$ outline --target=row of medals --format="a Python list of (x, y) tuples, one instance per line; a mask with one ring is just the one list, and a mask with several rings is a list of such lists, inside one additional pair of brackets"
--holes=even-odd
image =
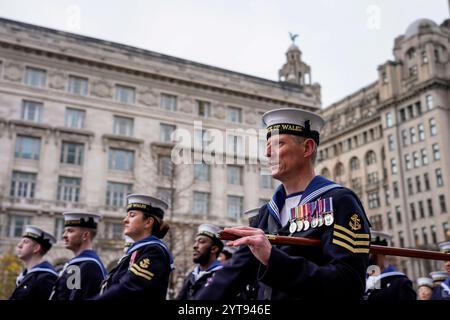
[(309, 220), (305, 219), (306, 220), (300, 219), (292, 220), (289, 229), (290, 233), (299, 232), (303, 230), (304, 231), (308, 230), (311, 226), (311, 228), (321, 227), (324, 223), (326, 226), (330, 226), (334, 221), (333, 212), (329, 212), (325, 214), (324, 218), (321, 213), (318, 217), (314, 217), (309, 223)]

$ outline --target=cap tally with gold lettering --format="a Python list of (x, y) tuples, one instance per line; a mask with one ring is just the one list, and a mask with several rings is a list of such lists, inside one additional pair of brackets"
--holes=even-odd
[(93, 229), (97, 229), (98, 224), (101, 219), (101, 215), (96, 213), (84, 212), (75, 212), (71, 211), (69, 212), (65, 212), (63, 213), (64, 217), (65, 223), (64, 222), (65, 227), (80, 227)]
[(325, 123), (324, 119), (322, 117), (315, 113), (299, 109), (291, 108), (280, 108), (282, 109), (277, 109), (266, 112), (263, 116), (263, 121), (267, 128), (267, 140), (274, 134), (289, 134), (313, 139), (319, 146), (320, 138), (320, 131), (323, 127)]
[(49, 250), (52, 246), (52, 245), (56, 243), (56, 239), (54, 236), (47, 232), (36, 226), (35, 226), (30, 225), (25, 227), (24, 233), (22, 236), (33, 240), (42, 245), (44, 249)]
[(443, 271), (433, 271), (435, 272), (430, 272), (430, 275), (433, 281), (433, 284), (436, 285), (440, 283), (445, 281), (449, 276), (449, 275), (447, 272)]
[(424, 286), (426, 286), (430, 288), (433, 288), (433, 280), (431, 278), (425, 277), (421, 277), (417, 279), (417, 288)]
[(439, 248), (441, 252), (446, 253), (450, 253), (450, 241), (445, 242), (439, 243)]
[(144, 214), (153, 215), (161, 219), (163, 219), (165, 211), (169, 208), (168, 204), (164, 201), (151, 196), (140, 194), (131, 194), (127, 196), (127, 211), (134, 210), (142, 211)]
[(219, 235), (220, 228), (217, 226), (210, 224), (201, 224), (198, 229), (197, 236), (200, 235), (204, 235), (212, 239), (215, 244), (222, 250), (223, 246), (224, 246), (223, 242), (219, 239)]

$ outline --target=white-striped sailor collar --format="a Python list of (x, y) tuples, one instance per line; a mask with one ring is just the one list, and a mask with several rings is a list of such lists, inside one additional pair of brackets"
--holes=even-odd
[(198, 265), (195, 267), (192, 273), (194, 276), (195, 281), (196, 281), (200, 278), (206, 274), (210, 274), (210, 273), (214, 272), (223, 268), (223, 264), (219, 261), (215, 260), (206, 270), (200, 270), (200, 266)]
[(140, 248), (150, 244), (155, 244), (159, 245), (168, 253), (170, 261), (170, 265), (171, 269), (174, 269), (174, 260), (172, 255), (170, 251), (164, 242), (158, 238), (154, 236), (150, 236), (135, 242), (129, 247), (125, 255), (123, 255), (120, 259), (118, 263), (119, 264), (127, 257), (129, 256), (135, 251)]
[(450, 277), (448, 278), (443, 282), (440, 285), (443, 289), (445, 291), (450, 295)]
[(25, 269), (22, 271), (16, 279), (16, 283), (17, 285), (23, 281), (28, 275), (37, 272), (45, 272), (53, 274), (58, 277), (58, 273), (55, 270), (53, 266), (48, 261), (44, 261), (34, 266), (30, 269), (29, 270)]
[[(314, 177), (308, 185), (305, 190), (302, 194), (298, 205), (302, 205), (311, 201), (319, 197), (323, 194), (333, 189), (342, 187), (342, 186), (319, 175)], [(277, 222), (281, 226), (280, 212), (285, 204), (286, 198), (287, 196), (283, 184), (279, 185), (271, 199), (268, 204), (268, 208), (269, 212)]]
[(107, 273), (106, 269), (103, 264), (102, 262), (94, 250), (85, 250), (82, 252), (77, 256), (68, 261), (65, 265), (63, 269), (60, 274), (62, 274), (68, 266), (79, 263), (79, 262), (90, 261), (97, 263), (97, 264), (100, 268), (104, 277), (106, 277)]
[(397, 276), (407, 277), (405, 274), (399, 271), (392, 265), (388, 265), (379, 275), (373, 275), (368, 277), (366, 281), (366, 291), (374, 288), (374, 285), (382, 279), (390, 277)]

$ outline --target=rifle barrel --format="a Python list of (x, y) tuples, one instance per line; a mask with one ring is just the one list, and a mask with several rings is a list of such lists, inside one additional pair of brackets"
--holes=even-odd
[[(370, 252), (378, 254), (416, 258), (425, 259), (437, 260), (450, 261), (450, 254), (433, 251), (425, 250), (383, 246), (377, 245), (370, 245)], [(276, 245), (287, 245), (310, 246), (320, 246), (321, 240), (299, 237), (279, 236), (277, 235), (265, 234), (270, 243)], [(218, 234), (221, 240), (235, 240), (241, 237), (227, 232), (222, 231)]]

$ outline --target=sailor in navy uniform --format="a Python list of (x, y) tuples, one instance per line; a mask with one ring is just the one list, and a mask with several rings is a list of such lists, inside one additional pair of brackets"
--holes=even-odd
[(93, 299), (98, 300), (144, 300), (149, 301), (162, 300), (166, 298), (170, 274), (173, 268), (173, 257), (165, 243), (161, 240), (169, 230), (168, 224), (163, 220), (165, 211), (169, 206), (163, 201), (147, 195), (133, 194), (127, 197), (127, 214), (123, 221), (124, 225), (124, 234), (132, 239), (132, 243), (123, 257), (119, 260), (118, 264), (108, 275), (107, 279), (103, 282), (100, 294)]
[[(364, 297), (365, 300), (380, 302), (407, 300), (416, 300), (416, 293), (413, 288), (413, 285), (409, 278), (403, 273), (398, 271), (392, 264), (386, 265), (386, 258), (384, 255), (371, 253), (369, 257), (369, 261), (371, 265), (368, 270), (373, 271), (375, 274), (369, 274), (366, 283), (366, 293)], [(391, 236), (386, 233), (373, 230), (371, 232), (371, 244), (385, 246), (387, 246), (391, 238)]]
[(192, 272), (187, 277), (177, 297), (177, 300), (193, 300), (211, 281), (216, 271), (217, 271), (223, 268), (222, 263), (217, 259), (223, 248), (223, 243), (218, 237), (219, 227), (209, 224), (201, 224), (198, 229), (193, 248), (193, 262), (197, 264)]
[(65, 248), (71, 250), (75, 256), (65, 264), (54, 287), (50, 300), (86, 300), (98, 294), (100, 290), (100, 286), (106, 275), (106, 269), (97, 254), (92, 248), (93, 240), (96, 234), (98, 224), (101, 218), (100, 214), (84, 212), (63, 212), (65, 226), (64, 230), (63, 239)]
[[(282, 183), (276, 190), (270, 202), (260, 208), (259, 213), (252, 222), (251, 227), (226, 228), (225, 231), (239, 235), (240, 239), (231, 242), (231, 246), (245, 245), (234, 254), (230, 263), (217, 272), (212, 282), (198, 298), (203, 299), (232, 299), (257, 275), (259, 282), (258, 299), (304, 299), (325, 301), (332, 299), (360, 300), (364, 293), (370, 236), (369, 223), (362, 205), (356, 194), (350, 190), (321, 176), (316, 176), (314, 170), (314, 160), (319, 142), (319, 132), (325, 121), (317, 114), (297, 109), (279, 109), (265, 113), (262, 118), (267, 126), (268, 134), (267, 154), (272, 176)], [(299, 246), (271, 245), (264, 233), (275, 234), (287, 236), (313, 238), (321, 241), (320, 246)]]
[(54, 236), (38, 227), (34, 226), (27, 226), (21, 240), (16, 247), (17, 256), (23, 261), (26, 267), (20, 274), (16, 281), (16, 286), (9, 300), (47, 300), (50, 294), (58, 275), (53, 266), (47, 261), (43, 261), (43, 256), (51, 249), (52, 245), (56, 243)]
[[(438, 272), (434, 272), (430, 273), (433, 279), (434, 286), (432, 295), (431, 300), (450, 300), (450, 261), (445, 261), (444, 267), (446, 271)], [(450, 242), (444, 242), (439, 244), (440, 251), (444, 253), (450, 254)]]
[(430, 300), (432, 295), (433, 289), (433, 281), (431, 278), (425, 277), (421, 277), (417, 279), (417, 296), (418, 300)]

